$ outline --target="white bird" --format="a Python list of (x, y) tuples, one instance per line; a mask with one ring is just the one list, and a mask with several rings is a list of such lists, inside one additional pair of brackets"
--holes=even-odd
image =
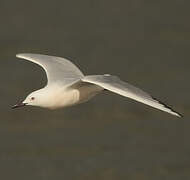
[(12, 108), (15, 108), (27, 105), (44, 107), (45, 108), (54, 109), (69, 106), (87, 101), (97, 94), (103, 91), (103, 90), (107, 90), (118, 94), (135, 100), (158, 109), (169, 113), (176, 116), (181, 117), (181, 115), (167, 106), (162, 103), (158, 101), (147, 93), (140, 89), (120, 80), (118, 77), (107, 74), (103, 75), (90, 75), (86, 76), (72, 63), (68, 60), (64, 58), (52, 56), (45, 55), (24, 53), (25, 54), (17, 54), (16, 57), (28, 60), (41, 66), (46, 72), (48, 81), (46, 86), (43, 88), (35, 91), (28, 95), (24, 101), (13, 106)]

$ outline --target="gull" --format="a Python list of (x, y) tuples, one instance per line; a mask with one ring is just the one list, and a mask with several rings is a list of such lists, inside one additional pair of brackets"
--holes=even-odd
[(21, 107), (26, 105), (37, 106), (52, 109), (60, 108), (77, 104), (82, 103), (87, 101), (96, 95), (106, 90), (116, 93), (122, 96), (130, 98), (134, 100), (158, 109), (179, 117), (181, 117), (181, 115), (167, 106), (161, 102), (157, 100), (147, 93), (140, 89), (128, 83), (121, 80), (117, 77), (112, 75), (107, 74), (101, 75), (89, 75), (85, 76), (72, 62), (64, 58), (46, 55), (26, 53), (18, 54), (17, 53), (16, 57), (30, 61), (37, 64), (42, 67), (45, 71), (47, 76), (47, 85), (43, 88), (35, 91), (29, 94), (24, 101), (13, 106), (12, 108), (16, 108)]

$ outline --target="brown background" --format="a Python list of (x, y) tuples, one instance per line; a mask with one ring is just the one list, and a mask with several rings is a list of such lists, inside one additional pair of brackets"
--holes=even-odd
[[(190, 110), (189, 96), (190, 42), (190, 2), (182, 0), (162, 0), (158, 1), (140, 0), (115, 1), (111, 0), (49, 1), (0, 0), (0, 7), (0, 99), (0, 179), (31, 180), (57, 180), (61, 179), (74, 180), (117, 180), (124, 179), (135, 180), (139, 179), (144, 180), (154, 179), (179, 180), (190, 178), (190, 124), (189, 120)], [(23, 100), (28, 93), (45, 85), (45, 74), (39, 66), (16, 58), (15, 53), (28, 52), (46, 54), (66, 57), (79, 66), (85, 74), (99, 74), (108, 73), (117, 75), (122, 79), (140, 87), (159, 99), (165, 102), (184, 115), (183, 120), (111, 93), (105, 93), (84, 104), (59, 110), (52, 111), (39, 108), (29, 107), (13, 110), (9, 108), (18, 101)]]

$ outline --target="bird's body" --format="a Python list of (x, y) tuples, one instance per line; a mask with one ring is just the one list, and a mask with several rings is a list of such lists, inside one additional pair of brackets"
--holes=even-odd
[(60, 108), (77, 104), (82, 103), (87, 101), (105, 89), (106, 90), (111, 91), (118, 94), (135, 100), (153, 107), (169, 113), (176, 116), (180, 117), (180, 114), (176, 112), (167, 106), (153, 98), (147, 93), (125, 82), (120, 80), (118, 77), (107, 74), (103, 75), (92, 75), (86, 76), (73, 64), (69, 61), (63, 58), (51, 56), (35, 54), (18, 54), (17, 57), (29, 60), (43, 67), (46, 72), (48, 80), (47, 85), (43, 88), (39, 90), (33, 92), (27, 96), (25, 100), (21, 103), (12, 107), (14, 108), (26, 105), (40, 106), (41, 107), (52, 109)]
[(88, 84), (84, 84), (86, 85), (75, 87), (68, 87), (54, 86), (50, 87), (48, 86), (37, 91), (38, 93), (42, 94), (41, 98), (39, 99), (42, 99), (41, 103), (41, 107), (52, 109), (55, 109), (70, 106), (88, 101), (89, 100), (97, 94), (101, 92), (104, 89), (95, 85)]

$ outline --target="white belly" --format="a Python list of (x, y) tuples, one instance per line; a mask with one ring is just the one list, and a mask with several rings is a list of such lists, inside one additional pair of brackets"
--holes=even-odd
[(50, 109), (54, 109), (63, 107), (70, 106), (77, 104), (82, 103), (87, 101), (93, 97), (101, 91), (104, 89), (100, 87), (92, 84), (87, 84), (82, 86), (81, 86), (75, 89), (72, 89), (70, 88), (62, 90), (56, 93), (56, 97), (52, 97), (52, 102), (49, 107)]

